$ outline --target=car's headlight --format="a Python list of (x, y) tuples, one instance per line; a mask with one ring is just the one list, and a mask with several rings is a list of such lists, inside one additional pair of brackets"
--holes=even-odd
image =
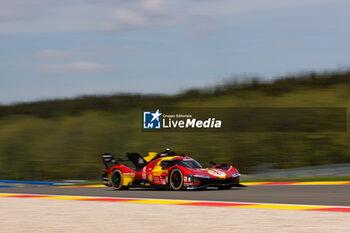
[(233, 179), (234, 178), (240, 176), (240, 173), (237, 172), (237, 173), (232, 174)]
[(210, 178), (212, 177), (205, 175), (195, 174), (192, 176), (199, 178)]

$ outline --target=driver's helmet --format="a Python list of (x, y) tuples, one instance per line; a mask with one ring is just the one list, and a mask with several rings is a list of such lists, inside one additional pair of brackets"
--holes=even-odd
[(166, 148), (165, 151), (160, 153), (161, 158), (162, 157), (167, 156), (171, 153), (174, 153), (172, 152), (171, 151), (169, 148)]

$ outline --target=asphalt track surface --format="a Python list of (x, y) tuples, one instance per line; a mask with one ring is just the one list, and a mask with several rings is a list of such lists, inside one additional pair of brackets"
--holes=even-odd
[(115, 191), (111, 188), (107, 187), (67, 187), (63, 188), (59, 187), (23, 187), (1, 188), (0, 193), (38, 194), (65, 195), (86, 196), (109, 197), (145, 198), (168, 199), (193, 200), (219, 201), (234, 202), (274, 203), (279, 204), (292, 204), (315, 205), (350, 206), (350, 185), (284, 185), (282, 186), (278, 185), (266, 186), (249, 186), (245, 188), (233, 188), (230, 190), (222, 190), (212, 189), (193, 191), (177, 191), (146, 189), (133, 189), (122, 191)]

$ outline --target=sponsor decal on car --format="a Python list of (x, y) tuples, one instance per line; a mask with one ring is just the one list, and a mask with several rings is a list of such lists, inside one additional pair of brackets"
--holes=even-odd
[(219, 170), (215, 169), (209, 169), (208, 172), (210, 174), (217, 177), (223, 177), (227, 175), (223, 172)]
[(160, 178), (155, 176), (154, 178), (153, 178), (155, 183), (160, 183), (159, 179)]

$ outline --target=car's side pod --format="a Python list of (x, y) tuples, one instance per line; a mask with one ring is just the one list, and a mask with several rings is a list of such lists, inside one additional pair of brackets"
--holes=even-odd
[(103, 153), (102, 156), (102, 160), (107, 170), (108, 169), (109, 169), (115, 165), (118, 164), (117, 160), (109, 153)]

